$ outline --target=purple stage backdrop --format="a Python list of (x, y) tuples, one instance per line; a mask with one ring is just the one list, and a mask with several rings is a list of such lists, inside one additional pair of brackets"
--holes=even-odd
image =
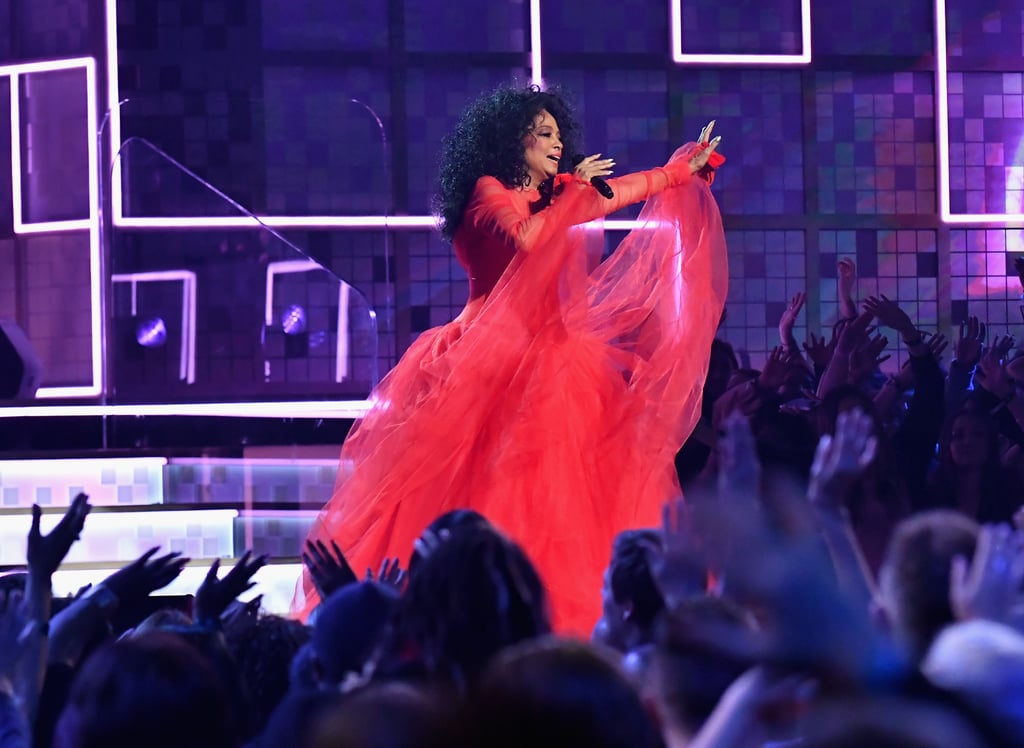
[[(729, 161), (715, 184), (730, 240), (732, 286), (723, 334), (756, 367), (777, 341), (776, 322), (791, 294), (806, 289), (811, 297), (796, 336), (827, 329), (837, 316), (835, 261), (856, 258), (860, 295), (883, 293), (899, 300), (926, 330), (947, 332), (968, 314), (982, 315), (998, 333), (1024, 324), (1013, 257), (1024, 248), (1024, 16), (1018, 0), (811, 1), (791, 0), (637, 0), (596, 4), (587, 0), (306, 0), (0, 0), (0, 77), (0, 203), (15, 209), (0, 212), (0, 317), (16, 319), (40, 354), (52, 394), (85, 394), (98, 388), (104, 371), (110, 396), (119, 403), (245, 398), (360, 397), (424, 329), (456, 316), (468, 286), (449, 249), (428, 224), (440, 142), (467, 101), (491, 86), (541, 75), (573, 92), (584, 122), (587, 149), (615, 156), (622, 170), (655, 166), (714, 117)], [(27, 62), (92, 57), (96, 65), (36, 71)], [(242, 209), (270, 218), (268, 230), (238, 224)], [(622, 237), (624, 223), (605, 232), (609, 248)], [(111, 134), (117, 139), (115, 172), (108, 171)], [(144, 336), (158, 318), (166, 339)], [(635, 208), (612, 218), (630, 220)]]

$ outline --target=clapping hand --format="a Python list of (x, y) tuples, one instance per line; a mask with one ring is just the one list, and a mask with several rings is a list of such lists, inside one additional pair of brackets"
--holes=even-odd
[(84, 526), (85, 519), (91, 509), (87, 495), (80, 493), (75, 498), (67, 511), (52, 532), (45, 536), (41, 534), (40, 525), (42, 510), (37, 504), (32, 506), (32, 521), (27, 542), (27, 560), (30, 576), (43, 581), (44, 586), (49, 587), (49, 580), (65, 558), (71, 546), (78, 538)]
[(217, 621), (227, 608), (239, 595), (256, 585), (250, 581), (257, 571), (267, 563), (269, 556), (263, 555), (253, 558), (251, 550), (246, 552), (222, 580), (217, 578), (221, 559), (216, 559), (212, 564), (203, 582), (195, 594), (195, 620), (200, 623)]
[(307, 541), (302, 557), (303, 562), (309, 571), (311, 579), (321, 599), (325, 600), (334, 592), (357, 581), (356, 575), (336, 542), (331, 541), (331, 549), (322, 541)]
[(1010, 625), (1024, 634), (1024, 533), (1006, 526), (985, 526), (980, 530), (974, 556), (970, 561), (962, 556), (953, 559), (950, 576), (950, 601), (954, 612), (959, 620), (982, 618)]

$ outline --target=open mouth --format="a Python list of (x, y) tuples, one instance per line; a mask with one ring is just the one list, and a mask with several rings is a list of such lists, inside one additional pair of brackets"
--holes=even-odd
[(560, 161), (560, 156), (556, 155), (550, 155), (546, 158), (551, 161), (557, 165)]

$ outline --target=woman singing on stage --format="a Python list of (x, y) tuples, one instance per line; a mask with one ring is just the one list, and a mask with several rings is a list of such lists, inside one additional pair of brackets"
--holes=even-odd
[[(556, 629), (587, 635), (600, 613), (601, 576), (615, 534), (625, 528), (656, 525), (662, 504), (680, 493), (672, 459), (699, 418), (702, 384), (727, 291), (727, 257), (720, 217), (708, 185), (719, 162), (709, 123), (697, 143), (680, 147), (664, 166), (606, 180), (614, 196), (607, 199), (591, 181), (611, 175), (614, 162), (600, 154), (574, 159), (579, 132), (571, 110), (561, 96), (535, 88), (504, 87), (472, 103), (445, 142), (438, 200), (441, 231), (469, 276), (469, 300), (455, 321), (422, 333), (372, 395), (370, 411), (353, 428), (344, 445), (338, 485), (311, 532), (310, 540), (336, 541), (355, 569), (377, 567), (386, 556), (407, 559), (420, 532), (438, 515), (456, 508), (476, 509), (523, 546), (540, 571), (551, 599)], [(606, 260), (587, 250), (596, 229), (582, 225), (645, 199), (638, 225)], [(303, 609), (307, 614), (318, 601), (307, 576)]]

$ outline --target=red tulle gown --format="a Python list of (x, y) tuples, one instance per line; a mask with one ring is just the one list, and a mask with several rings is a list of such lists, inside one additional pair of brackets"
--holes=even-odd
[[(663, 502), (680, 494), (672, 458), (697, 421), (711, 343), (717, 329), (727, 290), (727, 256), (720, 216), (707, 184), (689, 173), (691, 146), (681, 148), (665, 167), (608, 180), (616, 196), (606, 200), (593, 187), (565, 174), (557, 178), (550, 200), (536, 193), (506, 188), (493, 177), (481, 177), (453, 240), (456, 255), (470, 276), (470, 299), (459, 316), (448, 324), (423, 333), (376, 389), (369, 413), (355, 425), (344, 446), (338, 484), (311, 531), (311, 539), (336, 540), (355, 569), (377, 568), (384, 557), (409, 558), (415, 540), (428, 523), (447, 510), (472, 507), (525, 547), (546, 582), (557, 630), (587, 636), (600, 614), (601, 577), (616, 533), (627, 528), (656, 525)], [(586, 251), (596, 227), (580, 225), (647, 198), (639, 222), (605, 263)], [(318, 601), (307, 576), (297, 606), (307, 614)]]

